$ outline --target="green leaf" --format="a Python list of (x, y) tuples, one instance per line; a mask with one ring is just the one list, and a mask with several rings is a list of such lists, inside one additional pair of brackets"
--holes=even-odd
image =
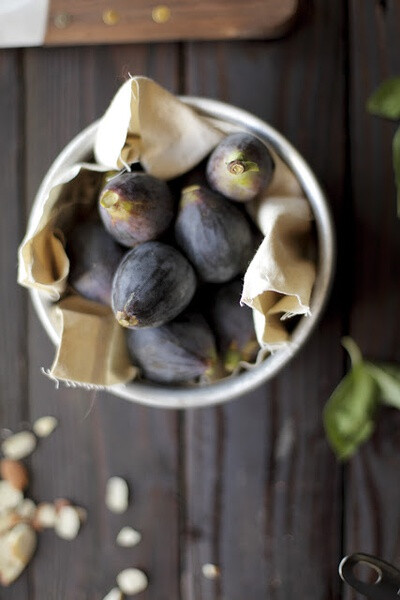
[(374, 421), (378, 406), (377, 387), (374, 379), (362, 363), (357, 363), (341, 382), (332, 394), (325, 407), (323, 417), (326, 434), (332, 448), (339, 459), (346, 460), (356, 451), (360, 444), (367, 440), (371, 435), (374, 429)]
[(367, 362), (365, 367), (373, 378), (378, 386), (381, 396), (381, 400), (385, 403), (394, 407), (400, 409), (400, 367), (395, 365), (389, 364), (390, 365), (371, 363)]
[(371, 114), (394, 120), (400, 119), (400, 77), (394, 77), (383, 82), (372, 94), (367, 101), (367, 109)]
[(345, 348), (348, 353), (350, 357), (351, 361), (353, 367), (358, 364), (362, 362), (363, 359), (361, 351), (359, 347), (351, 337), (347, 336), (342, 338), (341, 342), (343, 347)]
[(393, 163), (393, 167), (395, 176), (395, 180), (397, 192), (397, 214), (400, 219), (400, 126), (396, 132), (393, 139), (392, 145)]

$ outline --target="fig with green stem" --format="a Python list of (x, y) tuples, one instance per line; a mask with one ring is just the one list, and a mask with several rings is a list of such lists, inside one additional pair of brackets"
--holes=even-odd
[(166, 183), (146, 173), (130, 172), (124, 172), (118, 175), (109, 178), (102, 190), (99, 199), (99, 210), (101, 218), (106, 229), (120, 244), (129, 247), (157, 238), (168, 228), (174, 215), (174, 202), (170, 191)]
[(208, 181), (211, 187), (228, 198), (240, 202), (247, 202), (255, 198), (262, 190), (266, 189), (272, 179), (274, 168), (274, 163), (271, 154), (266, 145), (253, 135), (245, 132), (238, 132), (225, 137), (212, 153), (208, 161), (206, 171)]

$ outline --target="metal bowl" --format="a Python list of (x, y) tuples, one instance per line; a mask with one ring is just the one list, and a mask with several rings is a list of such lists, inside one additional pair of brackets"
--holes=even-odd
[[(233, 377), (206, 386), (196, 387), (179, 387), (163, 386), (145, 382), (135, 382), (110, 386), (107, 391), (128, 400), (152, 406), (167, 408), (187, 408), (207, 406), (225, 402), (244, 394), (270, 379), (287, 364), (303, 345), (318, 322), (328, 296), (333, 276), (335, 256), (335, 248), (333, 224), (327, 200), (313, 173), (304, 160), (282, 135), (269, 125), (246, 111), (215, 100), (193, 97), (181, 97), (182, 100), (201, 114), (235, 124), (253, 133), (270, 144), (296, 175), (311, 205), (315, 218), (318, 241), (318, 255), (317, 276), (312, 295), (311, 304), (312, 316), (302, 317), (292, 333), (292, 342), (290, 346), (267, 357), (259, 366)], [(59, 173), (76, 163), (85, 159), (93, 149), (97, 123), (93, 123), (70, 142), (58, 156), (45, 177), (35, 199), (32, 210), (31, 219), (40, 214), (48, 192)], [(37, 290), (30, 290), (31, 297), (38, 316), (52, 341), (57, 345), (59, 338), (55, 325), (50, 316), (50, 303)]]

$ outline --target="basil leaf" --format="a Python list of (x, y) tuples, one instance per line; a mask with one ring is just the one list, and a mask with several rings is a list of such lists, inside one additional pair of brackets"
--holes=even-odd
[(326, 434), (331, 447), (339, 459), (346, 460), (357, 450), (358, 446), (370, 437), (374, 429), (374, 421), (378, 406), (377, 387), (374, 379), (362, 363), (357, 363), (345, 377), (334, 391), (325, 407), (323, 417)]
[(371, 114), (394, 120), (400, 119), (400, 77), (394, 77), (383, 82), (372, 94), (367, 101), (367, 109)]
[(366, 363), (365, 366), (368, 371), (378, 385), (381, 396), (381, 400), (385, 403), (394, 407), (400, 409), (400, 367), (394, 365), (390, 365), (370, 363)]
[(397, 214), (400, 219), (400, 126), (396, 132), (393, 139), (392, 145), (393, 163), (393, 167), (395, 176), (395, 180), (397, 192)]

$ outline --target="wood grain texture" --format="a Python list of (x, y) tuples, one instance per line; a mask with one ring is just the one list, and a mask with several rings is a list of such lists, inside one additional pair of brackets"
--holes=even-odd
[(299, 0), (250, 0), (244, 3), (239, 0), (217, 0), (211, 3), (197, 0), (173, 0), (163, 3), (141, 0), (133, 3), (129, 0), (115, 0), (111, 3), (104, 0), (90, 0), (83, 3), (77, 0), (53, 0), (50, 4), (48, 26), (45, 39), (45, 45), (55, 45), (134, 42), (200, 39), (249, 38), (253, 37), (274, 38), (282, 35), (288, 30), (297, 14)]
[[(32, 458), (33, 487), (32, 494), (36, 500), (51, 500), (58, 497), (66, 497), (88, 509), (88, 520), (77, 539), (70, 543), (59, 539), (51, 532), (43, 532), (37, 554), (28, 570), (30, 581), (29, 599), (100, 600), (115, 583), (115, 575), (124, 568), (135, 565), (145, 569), (151, 579), (151, 585), (141, 598), (166, 600), (177, 596), (178, 578), (178, 512), (177, 491), (178, 445), (177, 418), (174, 413), (142, 408), (109, 395), (69, 389), (61, 386), (59, 390), (39, 370), (50, 365), (54, 351), (31, 308), (29, 314), (29, 406), (32, 417), (54, 413), (60, 420), (59, 429), (48, 439), (42, 441)], [(62, 147), (80, 130), (101, 115), (118, 87), (130, 72), (152, 76), (168, 87), (177, 92), (177, 48), (171, 45), (167, 47), (119, 47), (25, 51), (27, 187), (27, 210), (31, 205), (39, 183), (50, 164)], [(121, 516), (112, 515), (104, 506), (104, 493), (107, 479), (113, 475), (121, 475), (128, 481), (133, 496), (128, 512)], [(143, 532), (143, 542), (133, 549), (119, 549), (114, 541), (122, 525), (131, 525)]]
[[(182, 531), (185, 580), (183, 590), (185, 600), (240, 600), (245, 597), (280, 599), (294, 598), (339, 599), (340, 591), (337, 570), (341, 548), (341, 471), (326, 443), (322, 426), (322, 406), (342, 375), (341, 343), (343, 300), (340, 274), (334, 292), (335, 296), (318, 330), (297, 358), (274, 380), (250, 395), (219, 409), (185, 414), (185, 468), (186, 512)], [(303, 153), (326, 187), (338, 224), (343, 218), (342, 203), (345, 167), (344, 118), (344, 83), (341, 73), (344, 48), (341, 39), (343, 16), (336, 3), (318, 1), (291, 38), (277, 42), (190, 44), (186, 47), (186, 93), (216, 97), (251, 111), (278, 128)], [(201, 576), (201, 564), (210, 561), (221, 565), (221, 578), (214, 583)]]
[[(400, 363), (400, 330), (398, 314), (400, 303), (400, 249), (399, 222), (397, 218), (391, 154), (391, 144), (396, 124), (368, 115), (365, 109), (365, 102), (370, 93), (387, 77), (400, 74), (399, 36), (400, 32), (400, 5), (396, 2), (364, 2), (353, 0), (349, 3), (350, 63), (350, 77), (351, 85), (349, 98), (352, 184), (355, 220), (355, 260), (353, 298), (350, 325), (350, 332), (367, 357)], [(379, 416), (379, 423), (375, 434), (350, 463), (346, 479), (346, 525), (345, 548), (347, 553), (358, 551), (376, 554), (400, 567), (400, 488), (398, 484), (398, 475), (400, 468), (400, 413), (386, 408)], [(362, 598), (348, 590), (345, 598)]]
[[(28, 417), (27, 392), (27, 355), (26, 351), (27, 323), (26, 313), (27, 307), (26, 292), (16, 285), (16, 257), (18, 244), (24, 229), (24, 215), (22, 199), (25, 184), (22, 147), (23, 122), (21, 117), (23, 113), (23, 89), (20, 78), (20, 52), (0, 50), (0, 160), (1, 204), (4, 212), (0, 222), (0, 290), (0, 427), (1, 433), (8, 428), (16, 432)], [(7, 592), (7, 599), (14, 600), (28, 597), (29, 577), (25, 573)]]

